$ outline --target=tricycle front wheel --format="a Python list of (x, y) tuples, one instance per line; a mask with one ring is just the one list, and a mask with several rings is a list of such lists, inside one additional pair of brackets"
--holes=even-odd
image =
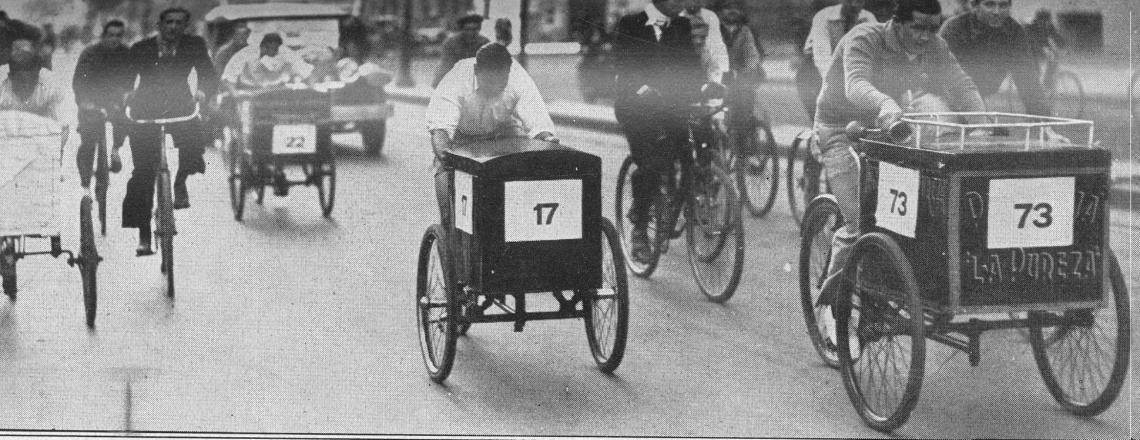
[(446, 265), (446, 254), (442, 244), (445, 237), (442, 226), (432, 225), (425, 233), (422, 240), (418, 260), (416, 293), (417, 325), (422, 356), (430, 378), (435, 382), (441, 383), (448, 377), (454, 363), (458, 333), (458, 316), (460, 308), (455, 287), (451, 282), (450, 270)]
[(882, 432), (891, 432), (906, 422), (917, 403), (923, 380), (925, 356), (925, 323), (917, 284), (911, 264), (897, 243), (884, 233), (869, 233), (859, 239), (845, 270), (849, 279), (841, 284), (835, 311), (840, 369), (848, 395), (857, 412), (868, 426)]
[(1035, 360), (1050, 393), (1068, 412), (1083, 416), (1095, 416), (1106, 410), (1118, 396), (1127, 373), (1130, 345), (1129, 300), (1127, 286), (1116, 258), (1110, 251), (1109, 258), (1111, 288), (1107, 294), (1104, 308), (1069, 310), (1060, 315), (1065, 324), (1047, 328), (1044, 323), (1049, 312), (1032, 312), (1029, 316), (1029, 334)]
[(608, 373), (614, 371), (620, 364), (624, 356), (628, 327), (629, 301), (627, 274), (617, 230), (609, 220), (602, 219), (602, 265), (603, 275), (601, 288), (591, 294), (587, 293), (583, 304), (585, 327), (587, 337), (592, 356), (602, 371)]

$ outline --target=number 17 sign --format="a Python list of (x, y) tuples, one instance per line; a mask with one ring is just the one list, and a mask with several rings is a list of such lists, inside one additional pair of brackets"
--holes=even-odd
[(578, 239), (582, 239), (582, 180), (568, 179), (567, 180), (511, 181), (504, 183), (504, 238), (506, 242), (541, 241)]

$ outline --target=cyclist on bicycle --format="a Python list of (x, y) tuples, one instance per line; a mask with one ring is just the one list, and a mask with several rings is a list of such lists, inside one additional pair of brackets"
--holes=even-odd
[[(132, 84), (138, 77), (138, 87), (131, 93), (130, 102), (134, 119), (146, 119), (184, 116), (193, 112), (194, 101), (203, 102), (217, 92), (218, 79), (209, 55), (205, 41), (201, 37), (186, 34), (192, 16), (185, 8), (167, 8), (159, 14), (158, 35), (138, 42), (131, 47), (128, 75)], [(151, 214), (153, 209), (155, 185), (163, 141), (160, 127), (152, 125), (134, 125), (130, 133), (134, 170), (128, 183), (123, 205), (123, 228), (139, 228), (139, 245), (136, 254), (140, 256), (153, 254), (151, 247)], [(185, 123), (172, 125), (167, 128), (178, 151), (178, 168), (174, 181), (174, 209), (189, 208), (186, 180), (189, 175), (205, 172), (204, 147), (212, 140), (199, 118)], [(188, 78), (192, 68), (197, 74), (198, 91), (191, 91)]]
[(631, 234), (631, 256), (642, 261), (652, 258), (648, 234), (649, 208), (661, 176), (671, 169), (675, 160), (687, 158), (682, 149), (687, 143), (686, 122), (681, 115), (687, 104), (698, 101), (697, 92), (706, 77), (699, 54), (692, 41), (692, 27), (689, 21), (679, 16), (683, 0), (653, 0), (642, 12), (623, 16), (616, 27), (614, 51), (618, 93), (614, 106), (615, 115), (629, 143), (630, 151), (637, 168), (632, 176), (633, 201), (630, 216), (634, 228)]
[(1009, 16), (1013, 0), (971, 0), (972, 6), (971, 11), (951, 18), (944, 23), (939, 33), (945, 41), (965, 72), (971, 77), (982, 97), (986, 99), (996, 94), (1006, 77), (1011, 75), (1028, 114), (1047, 116), (1052, 114), (1051, 104), (1038, 78), (1039, 70), (1025, 31), (1017, 21)]
[(437, 200), (442, 224), (449, 230), (451, 223), (451, 172), (443, 167), (441, 161), (453, 145), (500, 138), (527, 137), (550, 142), (559, 142), (554, 133), (554, 125), (536, 85), (522, 66), (515, 62), (505, 47), (497, 43), (488, 43), (477, 50), (475, 57), (459, 60), (442, 78), (432, 94), (427, 110), (427, 124), (435, 157), (435, 180)]
[[(947, 111), (947, 106), (958, 111), (984, 111), (984, 105), (975, 85), (960, 67), (944, 41), (937, 36), (941, 10), (938, 0), (899, 0), (891, 20), (884, 23), (867, 23), (856, 26), (839, 41), (817, 102), (814, 128), (819, 139), (817, 151), (812, 152), (822, 164), (832, 192), (838, 204), (844, 224), (833, 236), (831, 262), (827, 278), (822, 288), (819, 306), (829, 311), (845, 266), (860, 232), (860, 162), (854, 150), (855, 142), (848, 137), (844, 128), (850, 121), (859, 121), (868, 126), (888, 127), (902, 117), (904, 100), (910, 90), (925, 88), (928, 93), (910, 104), (917, 111)], [(819, 313), (822, 326), (827, 326), (834, 342), (834, 320), (830, 313)]]
[(1067, 42), (1054, 25), (1052, 12), (1048, 9), (1042, 8), (1036, 11), (1033, 19), (1029, 24), (1024, 26), (1029, 46), (1037, 63), (1045, 63), (1044, 79), (1046, 88), (1051, 90), (1058, 65), (1057, 52), (1066, 47)]
[[(77, 163), (82, 187), (87, 188), (90, 183), (97, 144), (103, 140), (105, 119), (121, 116), (123, 97), (133, 85), (128, 82), (127, 68), (129, 61), (129, 49), (124, 42), (125, 23), (119, 20), (111, 20), (104, 25), (100, 41), (84, 50), (80, 55), (74, 72), (72, 85), (78, 109), (77, 119), (80, 142), (77, 153)], [(113, 148), (110, 153), (110, 171), (117, 172), (122, 168), (119, 153), (126, 136), (125, 126), (121, 123), (113, 123)]]

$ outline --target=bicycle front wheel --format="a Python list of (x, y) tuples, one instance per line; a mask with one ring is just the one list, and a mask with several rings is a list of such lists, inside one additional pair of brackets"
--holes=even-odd
[(779, 163), (773, 134), (767, 124), (757, 124), (756, 128), (748, 133), (737, 155), (736, 174), (741, 199), (753, 217), (763, 217), (770, 211), (774, 203), (778, 189)]
[(173, 239), (176, 234), (174, 219), (170, 178), (168, 172), (160, 172), (157, 178), (157, 209), (155, 235), (157, 239), (161, 255), (160, 271), (165, 275), (167, 296), (172, 299), (175, 295), (174, 272), (174, 248)]
[(659, 207), (660, 203), (654, 203), (648, 211), (647, 232), (650, 250), (649, 258), (640, 259), (633, 256), (632, 236), (635, 228), (636, 219), (633, 210), (634, 197), (632, 177), (638, 168), (634, 162), (632, 156), (627, 156), (619, 170), (615, 195), (615, 214), (616, 224), (624, 250), (624, 258), (631, 271), (638, 277), (647, 278), (651, 276), (657, 267), (661, 252), (659, 237), (664, 233), (667, 241), (667, 229)]
[(839, 367), (832, 305), (820, 303), (821, 287), (829, 272), (833, 237), (836, 230), (843, 225), (843, 218), (833, 196), (818, 197), (808, 208), (801, 229), (801, 244), (799, 258), (799, 280), (801, 296), (801, 303), (810, 341), (825, 364), (833, 368)]
[(723, 303), (732, 297), (740, 280), (743, 267), (744, 249), (744, 237), (741, 218), (741, 202), (730, 176), (714, 162), (704, 167), (695, 166), (691, 191), (687, 205), (686, 226), (688, 250), (688, 259), (695, 279), (702, 293), (712, 302)]
[(628, 326), (629, 304), (628, 282), (617, 231), (608, 220), (602, 219), (603, 284), (601, 288), (592, 293), (584, 293), (583, 309), (586, 334), (591, 353), (598, 366), (603, 372), (610, 373), (620, 365), (624, 355)]

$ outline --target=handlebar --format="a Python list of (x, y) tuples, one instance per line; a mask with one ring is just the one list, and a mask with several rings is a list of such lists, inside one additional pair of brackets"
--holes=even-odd
[(185, 116), (179, 117), (156, 119), (147, 120), (141, 119), (134, 119), (131, 114), (131, 107), (127, 106), (124, 113), (127, 120), (133, 123), (151, 125), (162, 125), (180, 123), (190, 121), (200, 116), (200, 104), (195, 100), (194, 111), (190, 114)]
[(845, 128), (848, 138), (854, 142), (866, 137), (886, 137), (896, 143), (901, 143), (907, 140), (912, 134), (913, 130), (909, 123), (902, 121), (897, 121), (886, 128), (866, 128), (863, 124), (858, 121), (852, 121)]

